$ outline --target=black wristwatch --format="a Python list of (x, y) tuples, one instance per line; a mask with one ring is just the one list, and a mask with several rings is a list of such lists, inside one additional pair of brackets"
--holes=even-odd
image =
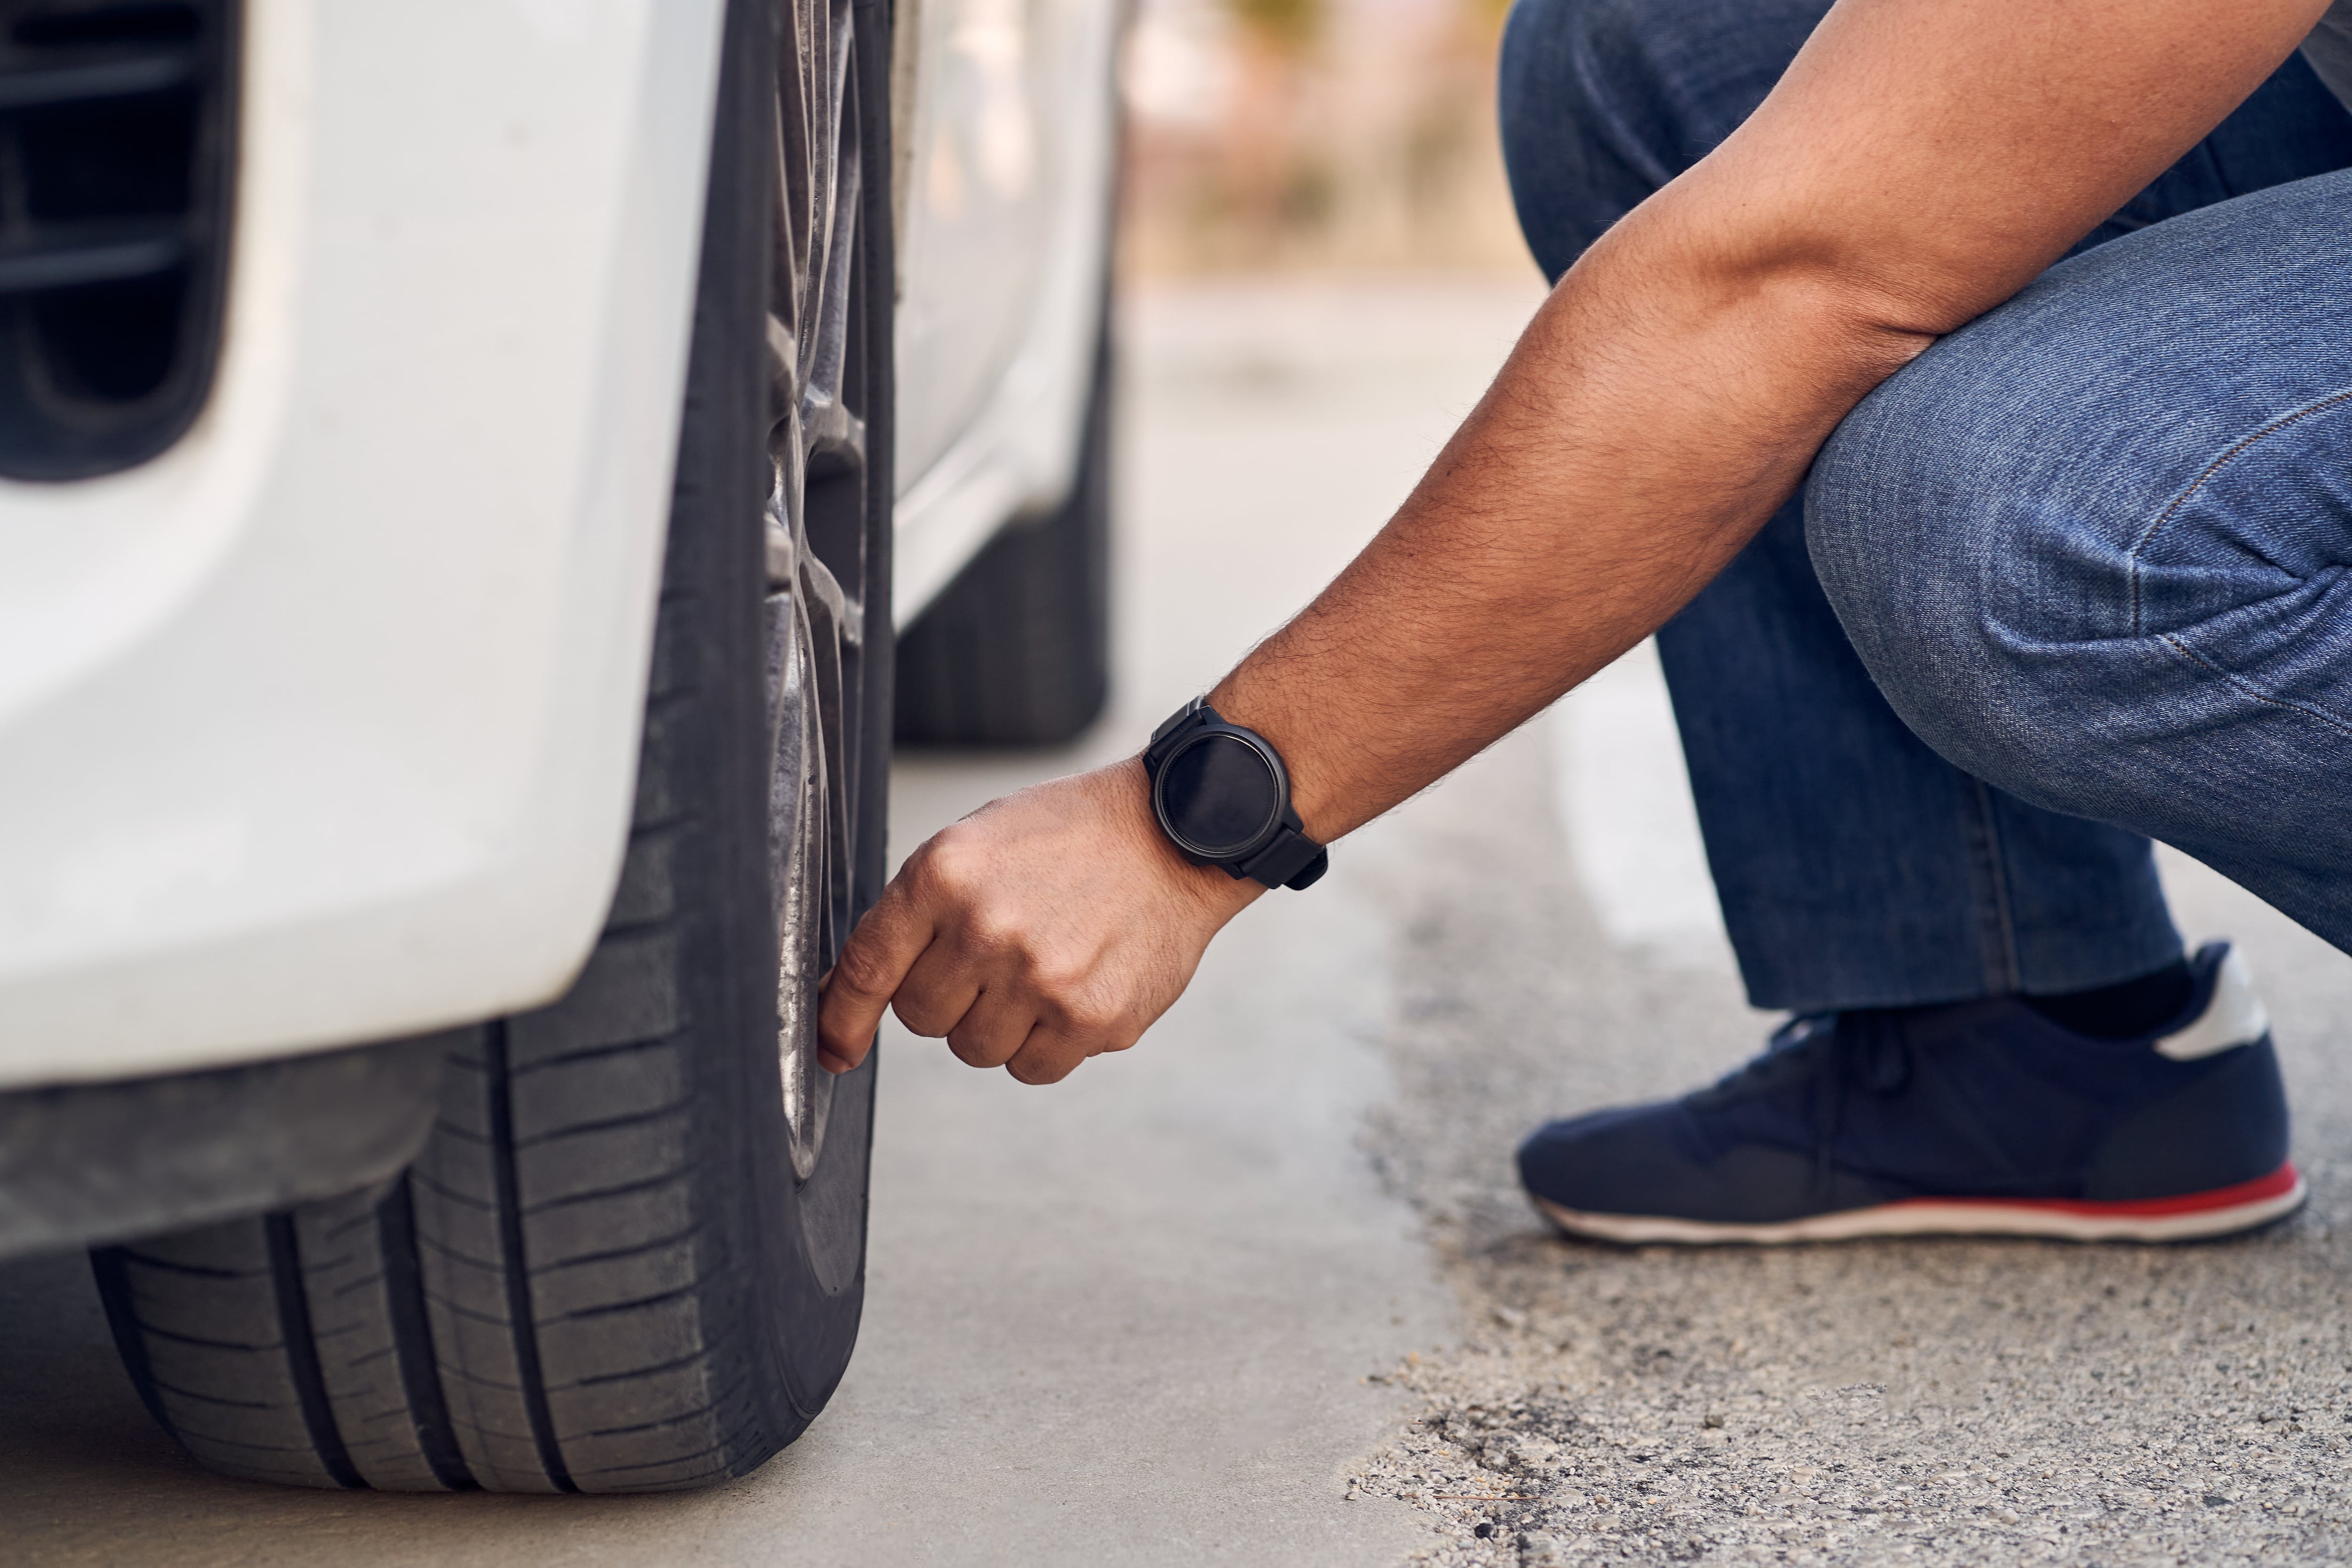
[(1306, 889), (1328, 870), (1328, 850), (1306, 836), (1290, 797), (1286, 770), (1274, 744), (1251, 730), (1224, 721), (1203, 698), (1196, 698), (1156, 730), (1143, 755), (1155, 818), (1180, 853), (1194, 864), (1220, 867), (1234, 879), (1251, 878), (1271, 888)]

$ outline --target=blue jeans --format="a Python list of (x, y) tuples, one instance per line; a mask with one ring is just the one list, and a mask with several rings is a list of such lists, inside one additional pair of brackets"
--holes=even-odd
[[(2181, 953), (2154, 870), (2149, 835), (2197, 855), (2341, 946), (2352, 947), (2352, 119), (2296, 57), (2200, 144), (2015, 300), (1939, 342), (1849, 415), (1817, 461), (1807, 489), (1658, 637), (1726, 923), (1753, 1003), (1800, 1013), (2086, 989), (2149, 972)], [(1761, 100), (1827, 7), (1826, 0), (1517, 0), (1501, 61), (1504, 147), (1520, 220), (1539, 264), (1555, 279), (1611, 223), (1717, 144)]]

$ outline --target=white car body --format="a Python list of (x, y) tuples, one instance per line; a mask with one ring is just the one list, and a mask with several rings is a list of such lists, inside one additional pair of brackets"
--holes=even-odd
[[(160, 457), (121, 474), (57, 485), (0, 482), (0, 1089), (185, 1071), (415, 1032), (538, 1004), (562, 992), (588, 952), (610, 899), (626, 827), (692, 306), (722, 0), (415, 0), (395, 7), (247, 0), (228, 320), (211, 398), (193, 430)], [(908, 620), (1010, 516), (1051, 503), (1069, 486), (1097, 330), (1116, 133), (1110, 73), (1119, 19), (1108, 0), (931, 0), (901, 6), (902, 181), (898, 617)]]

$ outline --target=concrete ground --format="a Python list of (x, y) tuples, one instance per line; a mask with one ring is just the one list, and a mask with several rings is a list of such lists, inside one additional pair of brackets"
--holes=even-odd
[[(2344, 1329), (2352, 1215), (2352, 963), (2193, 865), (2168, 866), (2186, 928), (2242, 939), (2276, 1016), (2315, 1201), (2303, 1216), (2252, 1240), (2169, 1250), (1971, 1243), (1874, 1244), (1765, 1254), (1609, 1250), (1559, 1242), (1533, 1223), (1509, 1181), (1511, 1145), (1540, 1116), (1688, 1087), (1750, 1054), (1770, 1021), (1743, 1008), (1708, 896), (1654, 665), (1639, 651), (1541, 721), (1339, 849), (1325, 885), (1262, 900), (1213, 950), (1191, 996), (1136, 1049), (1042, 1091), (961, 1068), (930, 1042), (889, 1041), (877, 1142), (868, 1324), (842, 1393), (803, 1442), (749, 1480), (696, 1497), (606, 1500), (304, 1494), (215, 1481), (172, 1451), (131, 1400), (76, 1259), (0, 1268), (0, 1560), (11, 1563), (2299, 1563), (2352, 1557), (2352, 1339)], [(905, 760), (895, 805), (900, 847), (1006, 787), (1119, 752), (1307, 595), (1374, 529), (1477, 393), (1536, 299), (1532, 284), (1430, 281), (1205, 285), (1149, 294), (1129, 309), (1124, 426), (1121, 685), (1115, 716), (1089, 743), (1052, 758)]]
[[(14, 1564), (887, 1563), (1385, 1563), (1431, 1540), (1431, 1518), (1407, 1503), (1348, 1501), (1347, 1468), (1391, 1436), (1419, 1401), (1366, 1377), (1453, 1340), (1454, 1308), (1405, 1204), (1383, 1189), (1359, 1144), (1367, 1112), (1392, 1092), (1382, 1050), (1394, 1005), (1381, 889), (1348, 871), (1307, 899), (1270, 899), (1210, 958), (1196, 989), (1140, 1048), (1046, 1093), (963, 1068), (930, 1041), (887, 1040), (877, 1146), (867, 1318), (856, 1360), (832, 1406), (798, 1445), (744, 1483), (702, 1496), (613, 1500), (303, 1493), (224, 1482), (195, 1468), (153, 1430), (119, 1371), (79, 1257), (0, 1267), (0, 1563)], [(1360, 344), (1344, 299), (1297, 321), (1285, 300), (1255, 291), (1149, 301), (1137, 311), (1122, 424), (1121, 668), (1117, 711), (1087, 746), (1045, 758), (908, 760), (895, 780), (894, 840), (903, 848), (1004, 789), (1120, 753), (1316, 589), (1376, 526), (1477, 392), (1530, 301), (1525, 288), (1467, 296), (1381, 293), (1381, 335)]]

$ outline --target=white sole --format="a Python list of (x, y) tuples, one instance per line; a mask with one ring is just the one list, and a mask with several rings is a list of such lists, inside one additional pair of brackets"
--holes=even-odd
[(1744, 1224), (1577, 1211), (1535, 1196), (1537, 1209), (1570, 1234), (1624, 1244), (1771, 1245), (1905, 1236), (2001, 1236), (2085, 1241), (2179, 1241), (2221, 1236), (2261, 1226), (2298, 1208), (2307, 1197), (2307, 1185), (2290, 1163), (2265, 1178), (2214, 1191), (2164, 1199), (2095, 1204), (2068, 1200), (1915, 1199), (1766, 1224)]

